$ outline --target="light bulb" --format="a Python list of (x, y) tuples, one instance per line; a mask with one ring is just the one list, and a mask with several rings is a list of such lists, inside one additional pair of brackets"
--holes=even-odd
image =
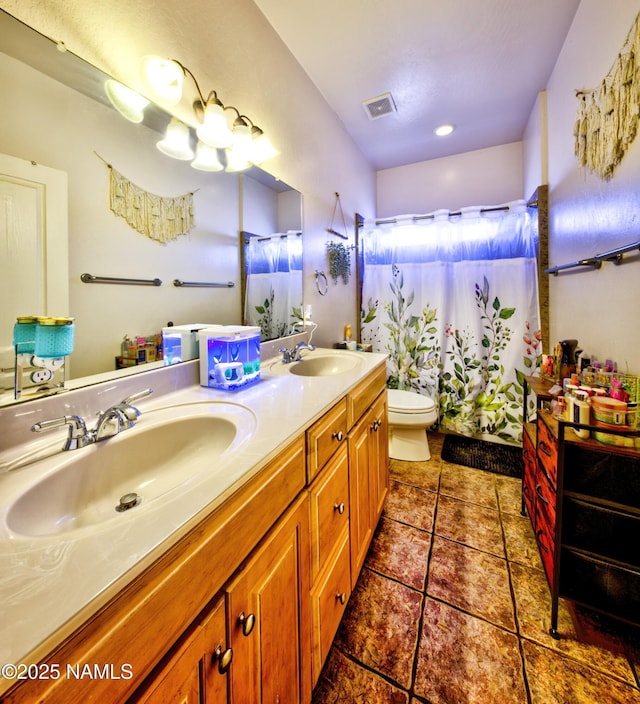
[(221, 148), (225, 148), (231, 144), (233, 139), (233, 135), (227, 124), (226, 118), (223, 107), (219, 103), (209, 102), (205, 108), (203, 122), (196, 130), (197, 135), (200, 140), (211, 147)]
[(105, 80), (105, 91), (113, 106), (128, 120), (135, 123), (141, 123), (144, 117), (144, 110), (150, 102), (145, 98), (126, 86), (112, 79)]
[(184, 78), (184, 71), (180, 65), (174, 61), (155, 56), (145, 56), (142, 61), (142, 70), (144, 79), (155, 100), (164, 105), (171, 106), (177, 105), (181, 101)]
[(196, 154), (196, 158), (191, 164), (192, 167), (199, 170), (213, 172), (222, 170), (224, 168), (219, 159), (216, 149), (204, 143), (199, 141), (197, 145)]
[(189, 142), (190, 136), (188, 127), (175, 118), (172, 118), (168, 126), (164, 139), (157, 143), (157, 148), (163, 153), (176, 159), (185, 160), (193, 159), (194, 154)]

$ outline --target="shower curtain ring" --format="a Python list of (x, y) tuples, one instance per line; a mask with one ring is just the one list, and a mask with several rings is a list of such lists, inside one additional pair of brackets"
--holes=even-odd
[(321, 296), (325, 296), (328, 290), (328, 283), (327, 278), (325, 273), (317, 270), (315, 270), (316, 285), (318, 292)]

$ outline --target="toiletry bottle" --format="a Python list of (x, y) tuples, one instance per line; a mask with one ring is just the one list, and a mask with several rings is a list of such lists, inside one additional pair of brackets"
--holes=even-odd
[[(572, 422), (584, 425), (588, 425), (590, 422), (590, 404), (586, 393), (581, 391), (575, 391), (572, 403), (572, 414), (570, 418)], [(589, 430), (580, 428), (574, 428), (574, 431), (577, 436), (584, 439), (588, 438), (590, 434)]]
[(349, 342), (352, 338), (352, 329), (350, 324), (346, 324), (348, 325), (345, 325), (344, 336), (345, 341)]

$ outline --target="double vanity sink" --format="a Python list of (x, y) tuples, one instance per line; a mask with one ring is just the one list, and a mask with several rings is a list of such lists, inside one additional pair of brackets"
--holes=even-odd
[[(109, 600), (273, 459), (290, 441), (385, 359), (383, 355), (323, 349), (302, 352), (302, 360), (284, 364), (281, 359), (263, 360), (260, 383), (233, 393), (201, 387), (197, 382), (197, 361), (142, 373), (123, 381), (82, 390), (80, 407), (88, 419), (90, 406), (109, 393), (109, 404), (147, 385), (155, 392), (136, 405), (141, 414), (137, 423), (102, 441), (72, 450), (62, 451), (65, 430), (41, 435), (22, 433), (23, 442), (0, 453), (0, 660), (4, 662), (37, 661)], [(72, 391), (24, 413), (26, 427), (56, 415), (80, 414)], [(0, 423), (3, 415), (27, 406), (0, 409)], [(34, 447), (46, 443), (46, 451), (34, 451)]]

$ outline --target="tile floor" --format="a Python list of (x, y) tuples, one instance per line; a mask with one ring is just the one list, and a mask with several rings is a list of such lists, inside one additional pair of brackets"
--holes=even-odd
[(441, 435), (430, 433), (432, 460), (427, 463), (391, 462), (391, 490), (364, 567), (314, 693), (313, 704), (628, 704), (640, 701), (640, 650), (638, 632), (577, 609), (561, 601), (559, 628), (562, 638), (557, 641), (548, 635), (550, 595), (529, 520), (520, 514), (520, 480), (447, 463), (440, 459)]

